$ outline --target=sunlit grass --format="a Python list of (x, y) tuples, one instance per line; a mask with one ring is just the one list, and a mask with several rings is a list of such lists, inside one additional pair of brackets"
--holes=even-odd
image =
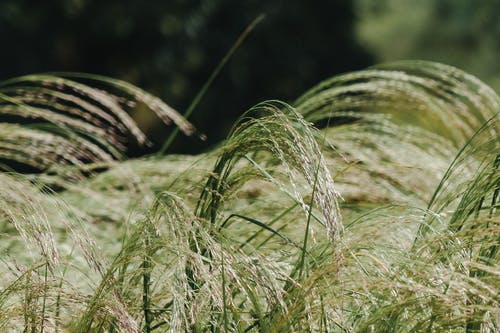
[[(0, 156), (7, 172), (1, 173), (0, 214), (2, 262), (0, 288), (0, 326), (2, 331), (51, 332), (289, 332), (316, 331), (327, 332), (496, 332), (499, 327), (498, 201), (500, 186), (499, 96), (477, 79), (446, 65), (422, 62), (399, 62), (336, 77), (319, 84), (290, 105), (277, 101), (262, 102), (243, 115), (224, 142), (209, 152), (196, 156), (153, 156), (130, 160), (124, 159), (124, 139), (146, 140), (127, 116), (124, 97), (137, 101), (143, 92), (123, 82), (93, 76), (65, 74), (62, 87), (43, 84), (46, 76), (31, 76), (0, 83), (0, 114), (22, 114), (37, 119), (36, 126), (12, 121), (0, 123)], [(162, 114), (192, 135), (194, 130), (176, 113)], [(19, 164), (37, 168), (41, 173), (25, 174), (9, 172)], [(165, 111), (166, 104), (148, 96), (150, 109)]]

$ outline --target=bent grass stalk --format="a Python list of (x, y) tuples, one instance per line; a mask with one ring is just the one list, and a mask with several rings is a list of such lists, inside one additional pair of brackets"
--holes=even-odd
[[(248, 36), (254, 29), (257, 24), (264, 19), (265, 15), (261, 14), (254, 19), (245, 29), (240, 35), (218, 64), (186, 110), (186, 111), (183, 115), (184, 119), (188, 119), (194, 111), (207, 91), (228, 61), (245, 40)], [(166, 153), (178, 134), (179, 130), (177, 127), (172, 132), (159, 150), (158, 154), (162, 155)], [(201, 137), (203, 140), (203, 135)]]

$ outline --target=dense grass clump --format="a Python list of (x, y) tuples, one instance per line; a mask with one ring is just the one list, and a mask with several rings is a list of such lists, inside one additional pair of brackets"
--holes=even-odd
[[(291, 105), (276, 100), (258, 104), (242, 116), (225, 141), (211, 151), (197, 156), (165, 155), (126, 160), (125, 144), (129, 139), (143, 145), (148, 140), (126, 112), (141, 102), (166, 122), (172, 121), (190, 136), (196, 130), (165, 103), (124, 82), (80, 74), (28, 76), (0, 83), (0, 154), (2, 163), (0, 203), (2, 265), (0, 287), (0, 327), (2, 331), (51, 332), (305, 332), (495, 332), (499, 330), (499, 228), (500, 152), (499, 125), (500, 97), (477, 79), (455, 68), (428, 62), (398, 62), (335, 77), (311, 89)], [(38, 172), (20, 174), (13, 170), (34, 167)]]

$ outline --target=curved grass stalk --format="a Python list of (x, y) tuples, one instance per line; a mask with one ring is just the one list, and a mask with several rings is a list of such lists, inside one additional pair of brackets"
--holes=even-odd
[(434, 212), (442, 214), (446, 211), (452, 211), (448, 219), (448, 228), (453, 231), (460, 230), (468, 218), (477, 218), (479, 214), (491, 216), (495, 210), (496, 203), (500, 181), (500, 175), (498, 167), (500, 152), (500, 137), (494, 134), (499, 126), (497, 114), (482, 126), (467, 142), (454, 159), (440, 183), (437, 187), (427, 207)]
[[(272, 158), (277, 159), (284, 169), (292, 186), (292, 194), (296, 201), (300, 203), (306, 213), (308, 209), (299, 192), (294, 180), (295, 176), (293, 170), (297, 170), (306, 180), (310, 187), (314, 185), (316, 175), (318, 178), (316, 196), (313, 198), (320, 209), (330, 237), (334, 240), (342, 230), (341, 220), (337, 202), (340, 195), (335, 191), (334, 184), (314, 136), (314, 130), (289, 106), (280, 102), (269, 102), (257, 105), (242, 117), (242, 123), (234, 128), (226, 143), (221, 149), (222, 153), (217, 162), (208, 180), (197, 204), (196, 215), (209, 221), (213, 224), (217, 223), (217, 214), (228, 186), (231, 182), (230, 177), (237, 163), (248, 154), (266, 151), (272, 154)], [(256, 114), (259, 118), (251, 118), (252, 113)]]
[(322, 119), (345, 117), (357, 119), (373, 119), (382, 114), (390, 117), (397, 123), (411, 123), (431, 130), (451, 140), (457, 146), (461, 146), (486, 121), (496, 114), (500, 105), (500, 98), (492, 89), (472, 76), (453, 67), (430, 62), (416, 61), (407, 61), (376, 66), (371, 69), (346, 74), (334, 77), (319, 84), (307, 92), (294, 103), (300, 113), (308, 120), (317, 122)]
[[(126, 82), (97, 75), (73, 73), (28, 75), (0, 82), (0, 158), (6, 162), (15, 162), (41, 170), (45, 170), (55, 164), (80, 164), (99, 161), (109, 161), (122, 158), (131, 139), (141, 146), (150, 144), (145, 135), (130, 116), (128, 112), (139, 104), (144, 105), (155, 113), (161, 121), (167, 124), (175, 123), (185, 135), (193, 135), (195, 128), (173, 109), (156, 97)], [(22, 126), (15, 126), (12, 122)], [(16, 142), (15, 139), (23, 139)]]

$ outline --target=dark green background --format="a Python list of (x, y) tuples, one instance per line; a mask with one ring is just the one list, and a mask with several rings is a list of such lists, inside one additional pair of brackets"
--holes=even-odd
[[(369, 53), (359, 46), (353, 35), (354, 12), (351, 1), (299, 1), (295, 0), (243, 1), (217, 0), (196, 1), (92, 0), (9, 1), (1, 0), (0, 5), (0, 44), (4, 46), (1, 55), (0, 79), (31, 73), (50, 71), (75, 71), (97, 73), (127, 80), (159, 96), (180, 112), (184, 112), (187, 107), (217, 64), (248, 24), (260, 14), (265, 13), (265, 17), (235, 54), (211, 87), (190, 120), (209, 137), (206, 143), (180, 135), (171, 151), (182, 152), (199, 151), (225, 137), (229, 128), (240, 114), (258, 102), (268, 99), (291, 101), (317, 82), (337, 73), (362, 68), (374, 62)], [(164, 140), (170, 130), (140, 117), (141, 124), (157, 144)]]
[[(24, 74), (48, 71), (74, 71), (95, 73), (119, 78), (133, 83), (159, 96), (171, 106), (183, 113), (217, 64), (245, 28), (260, 14), (267, 15), (237, 51), (210, 88), (190, 120), (209, 137), (206, 143), (180, 134), (170, 152), (200, 152), (225, 137), (238, 115), (257, 103), (267, 99), (279, 99), (290, 102), (307, 89), (322, 80), (338, 73), (364, 68), (374, 63), (402, 59), (423, 59), (444, 62), (461, 68), (478, 76), (496, 89), (500, 89), (500, 0), (324, 0), (320, 1), (276, 0), (173, 0), (169, 1), (149, 0), (0, 0), (0, 80)], [(156, 144), (149, 152), (158, 148), (172, 130), (158, 124), (157, 120), (139, 113), (133, 115)], [(134, 150), (131, 155), (144, 154), (146, 150)]]

